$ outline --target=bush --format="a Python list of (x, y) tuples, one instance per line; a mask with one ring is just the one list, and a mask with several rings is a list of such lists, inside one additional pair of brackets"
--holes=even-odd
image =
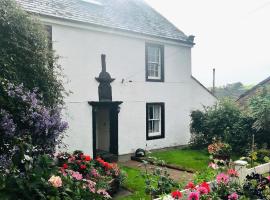
[(203, 111), (196, 110), (191, 113), (192, 122), (191, 123), (191, 132), (192, 134), (190, 142), (191, 145), (196, 148), (204, 148), (213, 142), (213, 140), (217, 139), (223, 142), (231, 145), (233, 151), (241, 153), (241, 152), (245, 152), (246, 148), (249, 148), (251, 144), (252, 133), (253, 129), (252, 130), (253, 119), (243, 113), (237, 105), (230, 100), (225, 99), (219, 102), (215, 105), (211, 107), (208, 107)]
[(270, 87), (263, 87), (258, 90), (257, 95), (251, 98), (250, 102), (249, 103), (249, 112), (250, 116), (254, 119), (254, 123), (253, 125), (255, 136), (255, 142), (262, 148), (265, 144), (269, 149), (270, 147)]
[(257, 155), (256, 154), (257, 158), (256, 161), (260, 163), (264, 163), (268, 160), (270, 159), (270, 150), (268, 149), (260, 149), (256, 151)]
[[(6, 80), (17, 85), (23, 83), (25, 88), (32, 90), (37, 86), (43, 95), (42, 99), (46, 106), (52, 106), (63, 103), (63, 85), (59, 78), (61, 70), (59, 65), (56, 63), (57, 59), (50, 47), (51, 46), (45, 27), (37, 20), (33, 18), (28, 14), (16, 5), (15, 0), (2, 0), (0, 8), (0, 77), (0, 81)], [(6, 110), (9, 105), (8, 101), (5, 97), (1, 95), (0, 98), (0, 105), (5, 107)], [(2, 88), (0, 86), (0, 93), (2, 94)]]
[(11, 159), (18, 160), (18, 166), (21, 157), (25, 154), (26, 155), (34, 158), (39, 155), (48, 154), (53, 155), (56, 146), (61, 144), (61, 140), (68, 124), (61, 119), (61, 107), (48, 108), (41, 101), (36, 89), (32, 92), (24, 89), (23, 85), (16, 86), (16, 85), (6, 82), (0, 83), (3, 89), (3, 94), (8, 101), (10, 110), (6, 110), (1, 107), (0, 112), (0, 161), (1, 159), (0, 168), (5, 166), (10, 163)]
[[(58, 155), (58, 159), (65, 157), (62, 155), (69, 155), (68, 159), (63, 165), (59, 166), (61, 162), (57, 164), (57, 159), (53, 159), (49, 156), (45, 155), (36, 157), (37, 159), (31, 161), (31, 157), (21, 160), (27, 170), (22, 173), (15, 167), (10, 169), (4, 173), (0, 174), (0, 187), (1, 199), (7, 200), (18, 199), (32, 200), (33, 199), (53, 199), (58, 200), (63, 199), (72, 200), (91, 199), (100, 200), (110, 198), (108, 193), (112, 179), (120, 179), (121, 172), (117, 166), (100, 160), (92, 160), (91, 157), (82, 153), (70, 155), (66, 153)], [(31, 166), (28, 164), (32, 162)], [(86, 166), (85, 168), (81, 166)]]

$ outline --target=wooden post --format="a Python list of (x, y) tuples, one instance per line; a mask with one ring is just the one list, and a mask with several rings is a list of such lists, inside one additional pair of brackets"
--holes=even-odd
[(248, 173), (247, 168), (247, 164), (249, 164), (245, 161), (241, 160), (238, 160), (234, 162), (234, 166), (236, 171), (238, 172), (239, 176), (240, 183), (243, 183)]

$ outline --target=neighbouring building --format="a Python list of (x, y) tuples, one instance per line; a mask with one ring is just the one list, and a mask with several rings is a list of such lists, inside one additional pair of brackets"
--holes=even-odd
[(245, 106), (250, 99), (251, 98), (255, 95), (257, 94), (258, 90), (259, 90), (263, 87), (268, 86), (270, 87), (270, 75), (269, 77), (265, 79), (250, 89), (248, 90), (237, 99), (237, 104), (238, 102), (241, 106)]
[(65, 141), (68, 145), (70, 151), (80, 149), (95, 156), (102, 151), (109, 152), (116, 155), (120, 155), (132, 153), (138, 148), (156, 149), (187, 144), (190, 138), (189, 123), (190, 125), (190, 111), (212, 105), (216, 102), (216, 98), (191, 75), (191, 49), (194, 45), (193, 41), (194, 37), (186, 35), (144, 2), (140, 0), (16, 0), (24, 9), (40, 19), (46, 26), (50, 33), (53, 43), (53, 48), (60, 57), (60, 63), (69, 81), (66, 85), (66, 89), (73, 92), (65, 100), (67, 108), (66, 113), (66, 118), (69, 123), (69, 129)]

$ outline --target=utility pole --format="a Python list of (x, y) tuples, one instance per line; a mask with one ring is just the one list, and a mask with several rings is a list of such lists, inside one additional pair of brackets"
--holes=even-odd
[(213, 68), (213, 83), (212, 92), (215, 96), (215, 68)]

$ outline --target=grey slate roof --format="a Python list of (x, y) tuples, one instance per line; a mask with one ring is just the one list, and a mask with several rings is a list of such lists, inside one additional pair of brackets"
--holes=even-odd
[(241, 101), (241, 99), (246, 97), (247, 96), (260, 87), (266, 85), (266, 84), (270, 84), (270, 75), (269, 77), (265, 79), (250, 89), (243, 94), (239, 96), (239, 98), (235, 101)]
[(119, 30), (128, 31), (141, 34), (184, 42), (191, 44), (193, 44), (193, 41), (189, 39), (186, 35), (166, 19), (148, 5), (142, 0), (94, 0), (102, 4), (100, 5), (86, 2), (82, 0), (16, 0), (26, 11), (42, 15), (80, 22), (86, 23)]

